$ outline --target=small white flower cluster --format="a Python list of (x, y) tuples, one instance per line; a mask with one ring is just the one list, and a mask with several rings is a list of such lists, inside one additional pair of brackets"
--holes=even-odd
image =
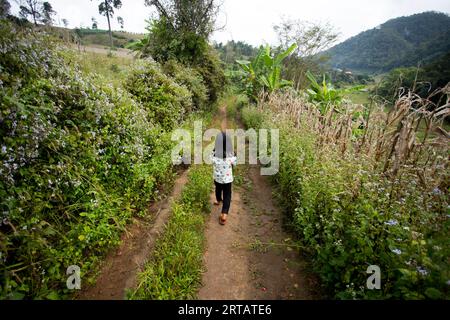
[(423, 267), (421, 266), (417, 266), (416, 269), (422, 277), (423, 276), (427, 276), (428, 274), (428, 270), (427, 270)]
[(398, 224), (398, 221), (394, 219), (390, 219), (389, 221), (385, 222), (385, 224), (390, 226), (394, 226)]

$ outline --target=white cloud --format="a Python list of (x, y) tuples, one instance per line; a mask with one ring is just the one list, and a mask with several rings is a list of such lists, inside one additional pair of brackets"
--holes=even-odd
[[(433, 10), (450, 13), (450, 0), (338, 0), (225, 0), (217, 24), (222, 25), (226, 22), (225, 30), (217, 31), (212, 38), (217, 41), (243, 40), (257, 46), (263, 42), (272, 43), (276, 41), (272, 26), (279, 21), (281, 16), (286, 16), (306, 20), (331, 23), (341, 33), (340, 40), (343, 40), (360, 32), (374, 27), (392, 18)], [(65, 18), (70, 22), (70, 27), (91, 26), (91, 17), (95, 17), (99, 23), (99, 28), (107, 28), (106, 18), (98, 14), (98, 6), (99, 0), (49, 0), (57, 12), (59, 20)], [(123, 17), (125, 21), (125, 30), (135, 32), (145, 32), (146, 21), (155, 10), (144, 6), (144, 0), (122, 0), (123, 7), (114, 15)], [(113, 29), (120, 29), (117, 21), (113, 18)], [(17, 13), (17, 7), (12, 0), (13, 8)]]

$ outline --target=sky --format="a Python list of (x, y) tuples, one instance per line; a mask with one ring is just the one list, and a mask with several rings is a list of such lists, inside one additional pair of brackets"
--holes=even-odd
[[(284, 17), (322, 23), (330, 23), (340, 34), (338, 42), (342, 41), (361, 32), (375, 27), (392, 18), (433, 10), (450, 14), (450, 0), (325, 0), (218, 0), (223, 2), (217, 22), (217, 26), (224, 26), (223, 30), (217, 31), (212, 36), (212, 41), (223, 42), (230, 40), (241, 40), (256, 46), (264, 43), (275, 44), (277, 39), (272, 27)], [(61, 19), (68, 19), (70, 27), (88, 27), (92, 25), (91, 18), (95, 17), (98, 22), (99, 28), (106, 29), (107, 23), (106, 18), (98, 14), (98, 6), (99, 0), (48, 0), (57, 13), (55, 20), (62, 25)], [(121, 16), (125, 22), (125, 30), (140, 33), (145, 32), (146, 20), (156, 13), (154, 9), (144, 6), (144, 0), (122, 0), (122, 8), (116, 12), (112, 25), (113, 29), (120, 30), (116, 17)], [(11, 0), (13, 14), (18, 11), (18, 6)]]

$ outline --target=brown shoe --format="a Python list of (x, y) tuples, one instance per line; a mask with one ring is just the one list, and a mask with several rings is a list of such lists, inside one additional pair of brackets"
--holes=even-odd
[(219, 222), (221, 225), (225, 225), (226, 223), (227, 218), (227, 214), (222, 213), (220, 217), (219, 218)]
[(220, 205), (221, 201), (214, 201), (213, 204), (217, 206)]

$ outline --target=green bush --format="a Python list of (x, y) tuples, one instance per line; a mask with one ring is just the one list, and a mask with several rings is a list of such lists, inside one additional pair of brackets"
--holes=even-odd
[(125, 91), (108, 86), (101, 78), (84, 76), (70, 65), (47, 38), (28, 30), (20, 30), (5, 22), (0, 22), (0, 111), (1, 132), (0, 203), (0, 298), (59, 298), (68, 293), (65, 287), (67, 266), (74, 265), (80, 266), (83, 279), (90, 276), (102, 254), (110, 247), (118, 243), (120, 234), (129, 219), (146, 208), (148, 202), (158, 196), (158, 186), (171, 182), (173, 178), (170, 150), (171, 146), (170, 135), (162, 130), (160, 126), (151, 122), (152, 116)]
[(153, 61), (148, 60), (142, 63), (138, 63), (130, 73), (125, 84), (125, 88), (130, 92), (134, 99), (142, 104), (150, 115), (150, 119), (162, 125), (163, 128), (168, 130), (172, 129), (181, 122), (186, 114), (193, 110), (192, 93), (186, 87), (178, 84), (168, 76), (163, 73), (159, 65)]
[(240, 110), (242, 110), (243, 107), (249, 104), (250, 101), (249, 100), (248, 96), (243, 94), (238, 94), (240, 95), (236, 95), (236, 100), (237, 108)]
[(242, 120), (246, 129), (252, 128), (256, 130), (260, 128), (264, 118), (261, 110), (257, 110), (259, 109), (253, 105), (249, 105), (245, 107), (241, 110)]
[(222, 64), (216, 52), (210, 47), (203, 55), (201, 59), (201, 63), (197, 64), (193, 66), (196, 71), (202, 76), (203, 80), (207, 87), (208, 98), (210, 103), (216, 102), (220, 95), (223, 91), (225, 86), (227, 83), (224, 72), (225, 67)]
[[(392, 70), (381, 79), (377, 86), (372, 89), (372, 94), (375, 94), (386, 100), (391, 104), (395, 102), (399, 95), (404, 95), (411, 91), (423, 98), (428, 98), (434, 103), (439, 106), (446, 104), (446, 91), (436, 92), (435, 91), (446, 86), (450, 81), (450, 52), (419, 68), (414, 67), (404, 68), (397, 68)], [(429, 108), (434, 108), (430, 104)]]
[[(447, 152), (444, 146), (429, 145), (423, 155), (418, 152), (417, 159), (400, 166), (395, 178), (383, 170), (385, 160), (382, 156), (376, 161), (376, 149), (362, 152), (354, 149), (364, 138), (360, 136), (350, 135), (344, 139), (331, 134), (336, 126), (352, 119), (352, 115), (326, 115), (328, 123), (318, 122), (319, 113), (306, 102), (298, 98), (294, 101), (279, 95), (260, 103), (265, 104), (264, 110), (273, 110), (263, 116), (263, 126), (280, 128), (280, 146), (279, 173), (273, 177), (278, 190), (280, 201), (286, 212), (289, 223), (312, 258), (314, 268), (331, 295), (341, 299), (448, 299), (450, 272), (448, 261), (450, 246), (448, 240), (450, 221), (448, 214), (448, 173), (444, 170)], [(381, 108), (373, 114), (371, 130), (365, 140), (368, 145), (376, 145), (379, 141), (377, 136), (372, 137), (385, 123), (386, 116)], [(369, 265), (378, 265), (381, 270), (381, 290), (367, 290), (366, 281), (369, 276), (366, 272)], [(243, 109), (243, 118), (251, 119), (256, 110), (249, 107)], [(387, 135), (383, 144), (388, 144), (384, 148), (389, 151), (393, 140)], [(384, 130), (389, 131), (396, 127), (396, 122)], [(344, 153), (342, 147), (343, 140), (348, 149)], [(253, 126), (253, 121), (246, 120), (247, 126)], [(402, 123), (412, 120), (405, 118)]]
[(207, 96), (207, 89), (200, 74), (193, 69), (182, 65), (174, 60), (170, 60), (163, 65), (163, 69), (166, 74), (173, 79), (179, 84), (186, 87), (192, 93), (192, 97), (193, 103), (196, 109), (201, 110), (206, 110), (208, 97)]
[[(140, 52), (142, 57), (150, 57), (164, 66), (168, 61), (170, 66), (172, 60), (176, 61), (183, 65), (195, 70), (194, 75), (195, 78), (200, 75), (207, 90), (208, 102), (211, 104), (216, 102), (226, 83), (224, 71), (224, 67), (216, 52), (208, 43), (207, 39), (203, 36), (188, 30), (178, 30), (174, 29), (171, 21), (170, 24), (165, 17), (150, 22), (148, 38), (130, 47), (132, 49)], [(192, 83), (193, 87), (187, 85), (192, 81), (192, 77), (187, 78), (186, 75), (179, 75), (184, 79), (180, 79), (187, 87), (193, 91), (194, 99), (203, 99), (203, 93), (196, 80)], [(194, 103), (199, 103), (202, 101), (194, 101)], [(193, 90), (194, 86), (197, 90)]]
[[(437, 199), (431, 194), (422, 194), (415, 184), (392, 183), (381, 174), (372, 171), (369, 165), (355, 161), (350, 158), (343, 158), (341, 152), (331, 152), (321, 153), (315, 145), (317, 139), (302, 132), (295, 132), (291, 129), (282, 132), (280, 167), (276, 182), (280, 187), (284, 206), (290, 214), (292, 224), (313, 257), (316, 271), (331, 293), (342, 299), (401, 298), (405, 299), (444, 298), (447, 291), (447, 284), (449, 273), (445, 260), (450, 252), (442, 237), (448, 233), (449, 222), (440, 220), (441, 214), (436, 206), (441, 206), (445, 198)], [(381, 268), (382, 290), (367, 290), (365, 284), (368, 276), (364, 271), (372, 264), (377, 265)], [(429, 208), (420, 203), (422, 199), (427, 203), (436, 203)]]
[(152, 21), (149, 27), (150, 35), (150, 40), (144, 51), (144, 54), (149, 55), (159, 62), (164, 62), (174, 59), (186, 65), (201, 64), (205, 53), (209, 47), (207, 40), (203, 37), (187, 30), (180, 32), (175, 31), (163, 16), (161, 19)]

